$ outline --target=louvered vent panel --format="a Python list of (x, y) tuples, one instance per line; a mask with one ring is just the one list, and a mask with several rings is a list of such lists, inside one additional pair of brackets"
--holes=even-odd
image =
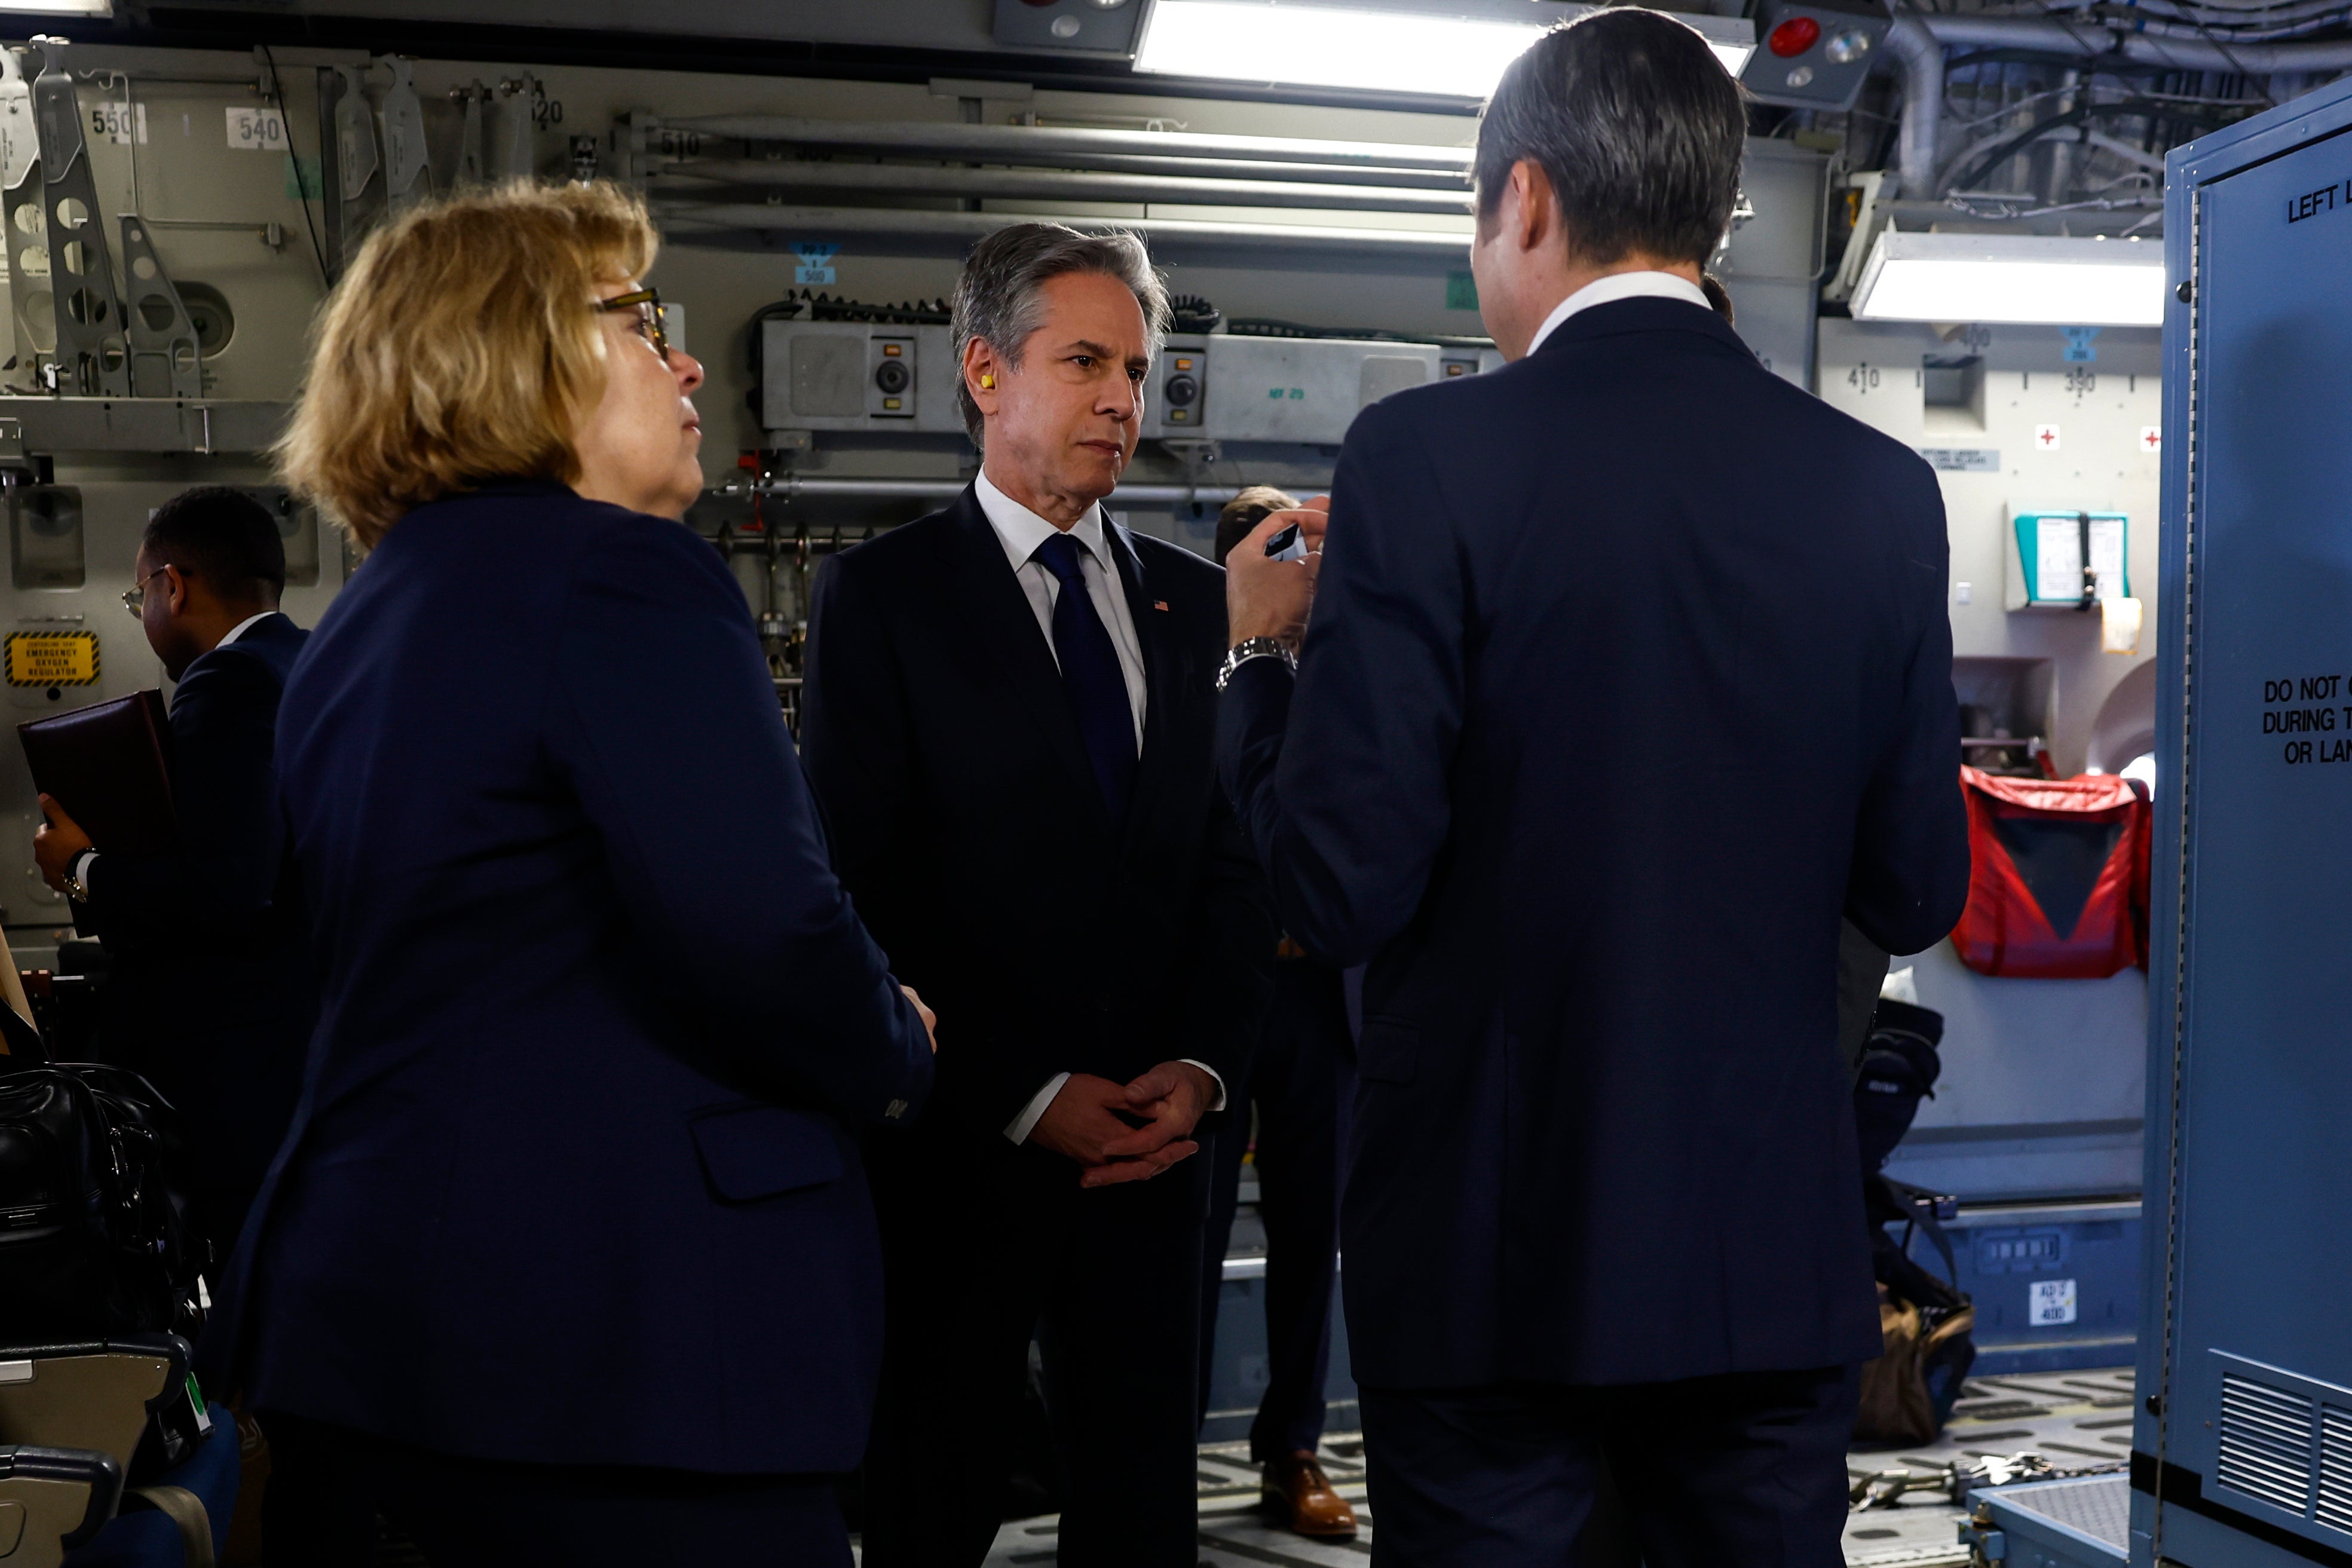
[(2327, 1405), (2321, 1409), (2320, 1458), (2315, 1516), (2318, 1521), (2338, 1531), (2352, 1534), (2352, 1411)]
[(2239, 1376), (2224, 1374), (2217, 1478), (2221, 1484), (2301, 1516), (2309, 1517), (2312, 1500), (2315, 1402), (2306, 1397), (2286, 1393)]

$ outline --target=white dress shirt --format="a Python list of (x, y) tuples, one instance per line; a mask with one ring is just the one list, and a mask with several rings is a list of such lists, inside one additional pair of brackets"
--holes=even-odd
[[(68, 865), (68, 875), (87, 886), (90, 870), (100, 854), (95, 848), (81, 852)], [(262, 620), (281, 612), (268, 610), (248, 617), (238, 623), (221, 637), (215, 647), (226, 647), (236, 641), (242, 634)]]
[(1652, 270), (1637, 270), (1607, 275), (1573, 292), (1554, 308), (1531, 339), (1526, 353), (1532, 355), (1559, 325), (1580, 310), (1629, 298), (1654, 297), (1679, 300), (1711, 310), (1706, 294), (1698, 286), (1675, 274)]
[(248, 617), (238, 623), (221, 637), (215, 647), (226, 647), (235, 642), (247, 631), (262, 620), (281, 612), (273, 609), (265, 611)]
[[(1127, 686), (1139, 754), (1142, 747), (1148, 700), (1146, 672), (1132, 614), (1111, 557), (1106, 521), (1099, 506), (1091, 509), (1066, 531), (1080, 547), (1080, 570), (1096, 613), (1110, 635)], [(1060, 580), (1034, 558), (1040, 544), (1064, 531), (1008, 496), (982, 472), (976, 479), (974, 492), (1036, 617), (1049, 653), (1059, 662), (1053, 643), (1053, 616), (1060, 588)], [(1003, 1131), (1015, 1143), (1025, 1142), (1070, 1075), (1066, 1071), (1051, 1077)], [(1225, 1099), (1222, 1077), (1203, 1062), (1181, 1058), (1208, 1074), (1216, 1084), (1216, 1097), (1209, 1110), (1223, 1110)]]
[[(1110, 555), (1106, 522), (1099, 505), (1090, 510), (1066, 531), (1080, 547), (1080, 570), (1097, 616), (1110, 635), (1127, 687), (1139, 754), (1142, 747), (1148, 695), (1145, 668), (1129, 605)], [(1040, 624), (1049, 653), (1054, 653), (1052, 620), (1060, 588), (1059, 580), (1034, 555), (1045, 541), (1065, 531), (1005, 495), (982, 471), (975, 482), (976, 495)]]

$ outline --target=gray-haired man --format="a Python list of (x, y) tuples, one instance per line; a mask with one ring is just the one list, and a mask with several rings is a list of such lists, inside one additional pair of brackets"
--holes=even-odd
[[(1837, 1037), (1842, 918), (1881, 951), (1916, 952), (1943, 937), (1966, 903), (1969, 869), (1946, 605), (1947, 530), (1936, 476), (1916, 455), (1768, 372), (1706, 301), (1702, 271), (1732, 212), (1747, 127), (1739, 91), (1696, 33), (1659, 11), (1603, 7), (1538, 40), (1506, 71), (1479, 128), (1473, 265), (1483, 317), (1508, 364), (1486, 375), (1404, 392), (1362, 411), (1346, 438), (1328, 504), (1328, 552), (1284, 563), (1244, 540), (1230, 557), (1234, 648), (1219, 721), (1224, 775), (1274, 883), (1285, 931), (1316, 960), (1368, 965), (1342, 1229), (1349, 1352), (1360, 1395), (1379, 1566), (1508, 1568), (1589, 1562), (1592, 1505), (1612, 1475), (1649, 1568), (1832, 1568), (1840, 1563), (1857, 1364), (1880, 1350), (1848, 1068)], [(1256, 545), (1289, 521), (1324, 536), (1324, 516), (1293, 511), (1260, 523)]]
[(1057, 1542), (1064, 1565), (1194, 1563), (1194, 1361), (1206, 1181), (1192, 1133), (1238, 1073), (1265, 1002), (1276, 933), (1256, 870), (1213, 779), (1210, 680), (1226, 642), (1222, 573), (1194, 554), (1118, 528), (1100, 509), (1131, 457), (1167, 300), (1138, 240), (1022, 224), (986, 238), (971, 254), (955, 300), (961, 398), (984, 467), (956, 504), (840, 556), (820, 577), (814, 605), (802, 743), (831, 825), (839, 872), (894, 964), (958, 1029), (922, 1124), (871, 1152), (888, 1291), (884, 1377), (866, 1468), (865, 1560), (870, 1568), (978, 1565), (996, 1533), (1034, 1330), (1044, 1350), (1047, 1405), (1069, 1490)]

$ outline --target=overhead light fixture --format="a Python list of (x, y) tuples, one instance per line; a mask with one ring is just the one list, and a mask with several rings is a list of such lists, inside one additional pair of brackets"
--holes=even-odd
[(1875, 241), (1853, 297), (1852, 312), (1857, 319), (1941, 322), (2155, 327), (2162, 324), (2166, 299), (2163, 247), (2136, 239), (1898, 232), (1889, 227)]
[(36, 14), (111, 17), (113, 14), (112, 0), (0, 0), (0, 14)]
[[(1299, 86), (1486, 99), (1511, 61), (1550, 26), (1600, 7), (1528, 0), (1458, 0), (1415, 6), (1322, 0), (1157, 0), (1145, 22), (1134, 61), (1138, 72)], [(1753, 25), (1746, 19), (1661, 12), (1695, 28), (1735, 77), (1753, 49)]]

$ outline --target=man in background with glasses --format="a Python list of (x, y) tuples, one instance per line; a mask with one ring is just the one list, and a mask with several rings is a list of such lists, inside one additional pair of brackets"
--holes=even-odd
[(198, 487), (172, 499), (147, 523), (125, 602), (172, 681), (173, 781), (180, 847), (168, 855), (131, 855), (98, 845), (47, 795), (34, 849), (47, 883), (71, 898), (76, 929), (102, 942), (110, 961), (100, 1035), (100, 1056), (144, 1075), (184, 1116), (194, 1153), (194, 1221), (213, 1244), (216, 1280), (291, 1115), (316, 1004), (273, 783), (274, 734), (280, 693), (307, 634), (278, 609), (286, 571), (277, 519), (248, 493), (224, 487)]

